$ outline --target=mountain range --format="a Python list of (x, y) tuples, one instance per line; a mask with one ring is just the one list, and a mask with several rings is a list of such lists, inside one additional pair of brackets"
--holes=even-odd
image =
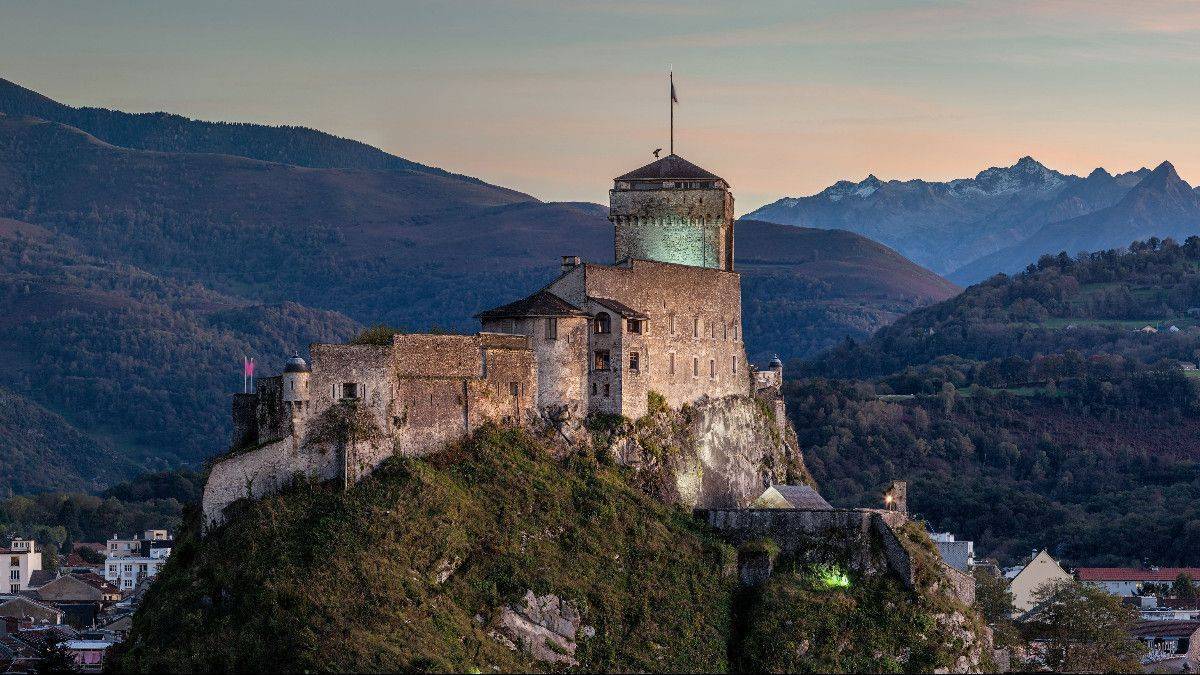
[(1011, 166), (984, 170), (974, 177), (940, 182), (920, 180), (881, 180), (871, 175), (859, 182), (840, 181), (814, 196), (784, 198), (748, 214), (748, 218), (808, 227), (844, 229), (864, 235), (892, 247), (909, 258), (965, 286), (998, 273), (1015, 273), (1043, 255), (1112, 249), (1150, 236), (1183, 238), (1200, 232), (1200, 194), (1178, 176), (1171, 164), (1114, 175), (1099, 167), (1085, 177), (1059, 173), (1026, 156)]
[[(0, 490), (94, 489), (136, 470), (196, 462), (222, 449), (228, 434), (228, 393), (239, 389), (241, 356), (255, 356), (267, 373), (314, 341), (342, 341), (366, 325), (385, 323), (412, 330), (476, 330), (473, 313), (531, 292), (554, 277), (563, 253), (598, 261), (612, 260), (611, 227), (600, 204), (543, 202), (527, 194), (411, 161), (311, 129), (202, 122), (163, 113), (141, 114), (66, 106), (10, 82), (0, 80), (0, 310), (7, 367), (0, 371), (0, 395), (19, 400), (26, 413), (2, 417)], [(885, 247), (855, 234), (746, 221), (738, 224), (738, 267), (743, 271), (746, 336), (752, 359), (809, 355), (851, 336), (861, 338), (915, 308), (952, 296), (958, 288)]]

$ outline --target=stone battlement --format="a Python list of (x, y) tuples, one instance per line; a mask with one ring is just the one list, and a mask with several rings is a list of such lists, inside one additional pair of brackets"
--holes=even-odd
[(207, 524), (214, 525), (222, 521), (224, 508), (237, 499), (259, 497), (277, 489), (297, 475), (322, 479), (340, 479), (346, 486), (358, 481), (390, 455), (419, 456), (434, 452), (487, 422), (525, 423), (536, 414), (537, 370), (528, 337), (482, 333), (474, 335), (397, 334), (389, 345), (311, 344), (312, 367), (295, 357), (282, 375), (260, 379), (255, 393), (234, 395), (232, 407), (235, 431), (231, 452), (213, 461), (202, 502)]

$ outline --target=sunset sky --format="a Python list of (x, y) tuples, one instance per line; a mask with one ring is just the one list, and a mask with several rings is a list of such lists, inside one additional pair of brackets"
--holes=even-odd
[(632, 0), (608, 3), (508, 1), (480, 2), (205, 2), (39, 2), (0, 2), (0, 75), (65, 103), (141, 111), (163, 110), (203, 119), (303, 125), (368, 142), (403, 157), (483, 178), (549, 200), (605, 201), (610, 178), (651, 159), (650, 150), (667, 145), (667, 69), (674, 66), (680, 102), (676, 115), (678, 153), (731, 181), (741, 213), (782, 196), (810, 194), (839, 179), (961, 177), (1030, 154), (1052, 168), (1079, 174), (1101, 165), (1115, 173), (1170, 160), (1188, 182), (1200, 181), (1200, 2), (994, 0), (987, 2), (827, 2), (681, 3)]

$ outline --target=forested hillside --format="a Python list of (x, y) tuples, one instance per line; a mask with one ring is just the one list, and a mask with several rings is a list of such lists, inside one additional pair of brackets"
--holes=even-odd
[(1200, 402), (1194, 363), (1200, 355), (1200, 237), (1182, 243), (1155, 240), (1079, 257), (1049, 256), (1016, 277), (996, 277), (938, 305), (916, 311), (862, 343), (850, 341), (806, 363), (796, 362), (793, 372), (858, 380), (799, 379), (789, 383), (790, 410), (811, 470), (834, 502), (865, 504), (877, 499), (874, 492), (889, 479), (907, 477), (915, 482), (910, 502), (936, 526), (976, 540), (981, 552), (1011, 561), (1042, 545), (1074, 564), (1194, 564), (1200, 541)]
[(0, 219), (0, 346), (5, 356), (0, 417), (0, 493), (27, 493), (51, 489), (98, 490), (140, 470), (169, 468), (184, 462), (195, 462), (221, 448), (228, 437), (229, 393), (240, 387), (242, 355), (258, 355), (264, 369), (280, 367), (289, 350), (303, 351), (311, 341), (345, 340), (357, 330), (357, 324), (342, 315), (310, 309), (291, 303), (261, 305), (220, 294), (196, 285), (166, 279), (125, 264), (108, 262), (83, 253), (77, 241), (28, 223)]

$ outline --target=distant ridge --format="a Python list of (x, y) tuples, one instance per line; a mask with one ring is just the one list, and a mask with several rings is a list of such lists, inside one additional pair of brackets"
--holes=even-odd
[(207, 122), (163, 112), (135, 114), (101, 108), (68, 106), (0, 77), (0, 112), (15, 116), (31, 116), (76, 127), (110, 144), (135, 149), (158, 151), (226, 154), (313, 168), (338, 168), (389, 171), (412, 171), (485, 184), (482, 180), (414, 162), (385, 152), (367, 144), (299, 126), (272, 126), (249, 123)]
[[(1162, 181), (1148, 168), (1115, 175), (1099, 167), (1084, 177), (1059, 173), (1025, 155), (1011, 166), (987, 168), (974, 177), (938, 182), (915, 179), (882, 181), (872, 175), (859, 182), (841, 181), (812, 196), (783, 198), (744, 217), (807, 227), (846, 229), (875, 239), (960, 284), (974, 283), (999, 272), (1014, 272), (1037, 260), (1040, 255), (1109, 249), (1148, 236), (1185, 236), (1200, 233), (1200, 212), (1191, 207), (1193, 189), (1177, 177)], [(1143, 206), (1118, 205), (1136, 191)]]

